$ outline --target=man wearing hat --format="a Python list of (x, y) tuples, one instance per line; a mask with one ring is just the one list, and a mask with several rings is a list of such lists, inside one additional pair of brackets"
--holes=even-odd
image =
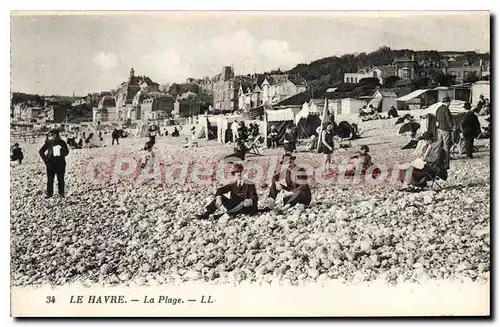
[(65, 180), (64, 182), (66, 163), (65, 158), (69, 153), (68, 147), (65, 141), (61, 139), (57, 130), (51, 130), (47, 136), (47, 140), (38, 152), (47, 167), (47, 189), (46, 198), (52, 197), (53, 193), (53, 188), (55, 176), (57, 176), (58, 184), (58, 191), (60, 196), (64, 198), (65, 192)]
[[(232, 168), (231, 174), (235, 177), (234, 181), (221, 187), (217, 188), (214, 199), (205, 207), (205, 212), (196, 216), (197, 219), (206, 219), (218, 209), (225, 211), (228, 215), (233, 215), (241, 213), (252, 215), (257, 212), (258, 197), (256, 189), (254, 184), (242, 178), (243, 166), (237, 162)], [(225, 193), (229, 193), (229, 197), (224, 196)]]
[(471, 109), (471, 103), (465, 103), (464, 108), (467, 112), (460, 125), (463, 136), (464, 136), (466, 153), (468, 158), (473, 158), (473, 154), (474, 140), (481, 132), (481, 128), (479, 120), (475, 113)]
[[(296, 157), (290, 154), (284, 154), (281, 163), (281, 171), (273, 176), (271, 187), (270, 187), (268, 207), (274, 209), (275, 201), (280, 191), (284, 192), (282, 212), (284, 212), (297, 204), (309, 205), (312, 197), (310, 188), (307, 181), (306, 171), (302, 168), (297, 167), (295, 161)], [(287, 167), (284, 170), (283, 167)]]
[(451, 103), (451, 99), (449, 97), (445, 97), (442, 101), (442, 105), (437, 109), (436, 114), (436, 118), (438, 126), (438, 140), (441, 140), (443, 143), (444, 149), (446, 153), (446, 166), (449, 167), (450, 152), (452, 145), (451, 133), (454, 128), (454, 126), (449, 107)]

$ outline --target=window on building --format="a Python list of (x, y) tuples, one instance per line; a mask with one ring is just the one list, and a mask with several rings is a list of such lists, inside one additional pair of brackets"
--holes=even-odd
[(402, 77), (404, 78), (408, 78), (412, 77), (410, 75), (410, 69), (408, 68), (404, 68), (402, 71)]

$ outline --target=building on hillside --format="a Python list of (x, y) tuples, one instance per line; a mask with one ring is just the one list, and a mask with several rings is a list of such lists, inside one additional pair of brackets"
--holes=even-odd
[(360, 80), (364, 78), (378, 78), (380, 83), (383, 84), (385, 77), (392, 76), (396, 75), (396, 66), (392, 65), (384, 65), (382, 66), (374, 66), (361, 69), (356, 73), (348, 73), (344, 74), (344, 83), (348, 83), (355, 84), (359, 83)]
[[(93, 93), (89, 93), (85, 98), (85, 103), (91, 108), (95, 107), (98, 105), (99, 101), (105, 94)], [(106, 94), (109, 95), (111, 94)]]
[(273, 105), (286, 99), (297, 94), (304, 92), (308, 90), (308, 86), (307, 82), (303, 78), (295, 76), (285, 75), (269, 75), (271, 76), (266, 76), (260, 87), (262, 91), (262, 102), (269, 105)]
[(117, 107), (124, 107), (128, 104), (132, 104), (132, 101), (137, 92), (141, 90), (141, 86), (139, 84), (139, 79), (135, 76), (133, 67), (131, 68), (129, 77), (127, 81), (120, 84), (120, 87), (115, 95), (115, 99)]
[(253, 83), (251, 78), (244, 78), (240, 80), (240, 83), (238, 93), (238, 109), (240, 110), (247, 111), (251, 108), (253, 104), (252, 103)]
[(378, 78), (381, 84), (383, 83), (382, 74), (382, 70), (378, 67), (371, 67), (369, 68), (364, 68), (357, 71), (359, 72), (353, 73), (345, 73), (344, 76), (344, 83), (348, 83), (355, 84), (359, 83), (360, 80), (364, 78)]
[(230, 111), (237, 110), (247, 110), (258, 107), (264, 104), (272, 105), (296, 94), (302, 93), (308, 89), (307, 82), (302, 78), (283, 74), (279, 75), (270, 75), (266, 76), (261, 74), (242, 76), (234, 76), (234, 72), (232, 67), (224, 67), (221, 73), (214, 77), (213, 82), (213, 106), (214, 110)]
[(97, 106), (93, 108), (93, 119), (94, 123), (108, 121), (115, 121), (117, 118), (117, 113), (116, 102), (114, 96), (106, 95), (101, 98)]
[(236, 78), (234, 74), (234, 69), (230, 66), (224, 66), (221, 73), (213, 77), (212, 81), (213, 99), (213, 109), (223, 111), (233, 111), (238, 109), (238, 102), (239, 78)]
[[(446, 63), (442, 69), (443, 73), (452, 75), (456, 77), (456, 83), (463, 83), (469, 76), (474, 75), (480, 80), (483, 76), (489, 76), (489, 70), (490, 72), (489, 64), (485, 64), (481, 59), (475, 62), (469, 62), (465, 60), (455, 60), (446, 62)], [(482, 73), (484, 69), (484, 74)]]
[(14, 105), (13, 114), (13, 119), (17, 121), (36, 122), (40, 119), (44, 119), (45, 115), (45, 109), (43, 106), (37, 105), (33, 103), (27, 102), (18, 103)]
[(395, 67), (395, 75), (399, 77), (404, 80), (414, 80), (418, 73), (418, 64), (414, 57), (414, 55), (413, 54), (411, 58), (404, 57), (398, 58), (394, 60), (393, 64)]
[(168, 116), (172, 114), (174, 110), (175, 99), (170, 95), (159, 92), (149, 92), (141, 103), (140, 106), (140, 110), (136, 111), (138, 116), (143, 120), (151, 120), (160, 119)]
[(45, 108), (45, 118), (46, 122), (59, 123), (64, 122), (66, 118), (66, 110), (63, 106), (55, 105), (50, 105)]
[(187, 84), (195, 84), (198, 88), (197, 94), (200, 101), (200, 111), (204, 112), (209, 111), (213, 104), (213, 81), (209, 77), (205, 77), (201, 79), (191, 78), (187, 78), (185, 82)]
[(177, 97), (177, 98), (174, 104), (173, 116), (178, 117), (186, 117), (198, 115), (200, 114), (200, 101), (198, 95), (192, 92), (187, 92)]
[(86, 97), (78, 99), (75, 99), (71, 104), (71, 106), (74, 107), (85, 105), (87, 102)]

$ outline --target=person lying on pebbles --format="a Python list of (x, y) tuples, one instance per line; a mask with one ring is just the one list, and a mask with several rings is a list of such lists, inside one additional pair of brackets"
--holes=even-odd
[[(196, 219), (207, 219), (219, 209), (221, 209), (223, 213), (230, 215), (234, 215), (242, 213), (250, 215), (257, 213), (258, 195), (254, 184), (242, 178), (243, 165), (237, 163), (233, 165), (231, 174), (236, 177), (236, 180), (217, 189), (214, 197), (205, 208), (204, 212), (195, 216)], [(229, 198), (223, 194), (229, 193)]]
[[(280, 163), (281, 167), (281, 171), (273, 176), (272, 183), (270, 187), (270, 191), (268, 197), (268, 209), (271, 210), (275, 208), (275, 202), (279, 193), (281, 192), (283, 196), (283, 207), (276, 212), (283, 214), (293, 207), (298, 204), (305, 206), (309, 205), (311, 201), (311, 191), (307, 179), (306, 171), (302, 168), (295, 169), (297, 166), (295, 162), (296, 157), (289, 154), (284, 154)], [(286, 164), (286, 168), (283, 170)]]

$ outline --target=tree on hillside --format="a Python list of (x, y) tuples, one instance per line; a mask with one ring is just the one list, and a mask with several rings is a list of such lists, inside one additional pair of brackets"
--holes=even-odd
[(456, 81), (456, 76), (448, 74), (445, 74), (441, 72), (441, 73), (436, 76), (435, 79), (438, 82), (440, 86), (452, 86)]
[(373, 77), (369, 77), (367, 78), (363, 78), (359, 80), (359, 84), (363, 86), (367, 86), (375, 88), (375, 87), (380, 86), (381, 86), (380, 81), (378, 78)]
[(393, 75), (385, 78), (383, 82), (383, 86), (386, 88), (394, 88), (397, 81), (399, 81), (401, 78), (398, 76)]
[(474, 83), (478, 81), (479, 79), (476, 72), (474, 71), (475, 72), (470, 72), (464, 79), (464, 83)]
[(430, 78), (426, 77), (420, 77), (412, 81), (413, 87), (413, 89), (424, 89), (428, 88), (431, 82)]
[(170, 83), (166, 82), (168, 83), (161, 84), (159, 87), (160, 92), (167, 93), (168, 93), (169, 87), (170, 87)]
[(395, 84), (395, 87), (399, 88), (406, 87), (411, 87), (413, 86), (411, 81), (409, 80), (404, 79), (406, 80), (399, 79), (401, 80), (397, 80)]

